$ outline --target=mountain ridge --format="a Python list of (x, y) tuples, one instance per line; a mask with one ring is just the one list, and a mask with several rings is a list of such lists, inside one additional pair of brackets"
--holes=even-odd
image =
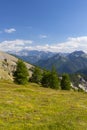
[(43, 68), (50, 69), (53, 67), (51, 66), (55, 66), (55, 67), (57, 71), (57, 72), (62, 73), (74, 73), (79, 70), (87, 67), (87, 54), (82, 51), (75, 51), (67, 55), (60, 55), (59, 53), (50, 58), (47, 58), (49, 59), (42, 61), (44, 60), (39, 60), (41, 61), (37, 62), (37, 66), (38, 65)]
[(18, 57), (26, 61), (32, 63), (30, 64), (35, 64), (37, 62), (42, 59), (44, 60), (45, 59), (49, 59), (47, 58), (51, 57), (57, 53), (55, 53), (47, 51), (39, 51), (35, 50), (29, 51), (25, 49), (23, 50), (18, 52), (14, 52), (10, 51), (7, 53), (12, 54), (13, 54)]
[[(71, 53), (60, 53), (62, 52), (58, 53), (48, 52), (33, 50), (34, 51), (22, 50), (24, 51), (20, 51), (14, 54), (16, 55), (16, 56), (24, 60), (25, 61), (29, 62), (33, 64), (49, 70), (53, 67), (51, 66), (55, 66), (56, 69), (58, 73), (74, 73), (80, 70), (80, 69), (87, 68), (87, 54), (85, 52), (81, 51), (75, 51)], [(10, 53), (12, 53), (11, 51)]]

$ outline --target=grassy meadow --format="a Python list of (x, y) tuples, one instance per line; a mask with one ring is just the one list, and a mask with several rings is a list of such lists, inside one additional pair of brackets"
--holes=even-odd
[(0, 130), (87, 130), (87, 94), (82, 92), (66, 91), (62, 91), (54, 90), (47, 88), (40, 87), (39, 85), (33, 83), (29, 83), (29, 85), (24, 86), (15, 84), (10, 82), (6, 82), (0, 81)]

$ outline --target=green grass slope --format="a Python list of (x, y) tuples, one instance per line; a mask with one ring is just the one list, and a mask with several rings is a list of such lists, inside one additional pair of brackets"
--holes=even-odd
[(58, 91), (47, 88), (44, 88), (40, 87), (36, 84), (31, 84), (24, 86), (16, 85), (12, 83), (6, 82), (8, 83), (0, 81), (0, 130), (87, 130), (87, 94), (85, 93), (69, 91)]

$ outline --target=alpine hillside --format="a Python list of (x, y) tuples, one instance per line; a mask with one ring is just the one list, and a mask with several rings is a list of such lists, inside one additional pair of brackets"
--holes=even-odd
[[(16, 64), (18, 60), (19, 59), (11, 55), (4, 52), (1, 52), (0, 50), (0, 79), (8, 79), (13, 80), (13, 72), (16, 68)], [(25, 63), (28, 69), (32, 68), (33, 66), (33, 65), (26, 63)], [(29, 70), (30, 75), (31, 73), (31, 71)]]

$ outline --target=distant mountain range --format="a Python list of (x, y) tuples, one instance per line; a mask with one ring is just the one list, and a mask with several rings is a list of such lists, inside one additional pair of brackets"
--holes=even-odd
[(37, 62), (37, 66), (38, 65), (43, 68), (50, 69), (53, 67), (51, 66), (55, 66), (56, 69), (58, 73), (76, 73), (76, 72), (85, 68), (87, 68), (87, 54), (86, 54), (82, 51), (76, 51), (67, 55), (56, 54), (56, 55), (48, 59), (43, 61), (44, 60), (39, 60), (41, 61)]
[[(81, 70), (82, 73), (83, 72), (85, 71), (82, 71), (83, 69), (87, 69), (87, 54), (82, 51), (77, 51), (70, 53), (55, 53), (51, 52), (39, 51), (35, 50), (31, 51), (24, 50), (14, 53), (12, 54), (14, 54), (18, 57), (32, 64), (37, 65), (43, 68), (50, 70), (53, 67), (51, 66), (55, 66), (56, 69), (58, 73), (75, 73), (80, 71)], [(11, 51), (10, 53), (12, 53)]]
[(87, 68), (87, 54), (86, 54), (82, 51), (76, 51), (67, 55), (63, 55), (57, 54), (52, 57), (48, 59), (43, 61), (44, 60), (39, 60), (41, 61), (37, 62), (37, 66), (38, 65), (43, 68), (50, 69), (53, 67), (51, 66), (55, 66), (56, 69), (58, 73), (76, 73), (76, 72), (81, 70), (85, 68)]
[(21, 50), (23, 51), (15, 52), (11, 52), (11, 51), (7, 53), (13, 54), (18, 57), (26, 61), (27, 62), (32, 63), (30, 64), (35, 64), (40, 60), (45, 60), (55, 55), (57, 53), (49, 52), (45, 51), (47, 52), (44, 51), (40, 51), (34, 50), (30, 51), (26, 50)]

